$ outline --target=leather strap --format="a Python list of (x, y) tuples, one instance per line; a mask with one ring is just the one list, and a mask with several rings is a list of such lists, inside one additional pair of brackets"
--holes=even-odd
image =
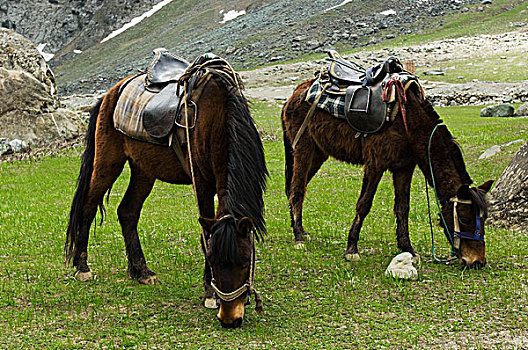
[(316, 98), (315, 99), (306, 116), (303, 122), (296, 135), (292, 144), (292, 147), (294, 150), (300, 138), (306, 129), (309, 123), (314, 112), (316, 107), (325, 91), (331, 86), (332, 86), (332, 83), (328, 82), (323, 88)]

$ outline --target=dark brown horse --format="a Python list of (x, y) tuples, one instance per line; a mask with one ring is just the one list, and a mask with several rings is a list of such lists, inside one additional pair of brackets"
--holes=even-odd
[[(362, 188), (356, 206), (356, 215), (349, 232), (345, 257), (349, 260), (359, 260), (357, 243), (362, 224), (370, 210), (375, 192), (384, 172), (388, 170), (392, 173), (395, 192), (394, 209), (397, 225), (396, 231), (398, 247), (401, 251), (416, 254), (409, 239), (408, 220), (411, 178), (417, 164), (432, 186), (434, 180), (446, 225), (442, 224), (449, 240), (454, 240), (454, 249), (461, 263), (467, 266), (483, 266), (486, 262), (484, 241), (471, 239), (467, 235), (453, 239), (455, 225), (463, 232), (475, 232), (478, 225), (483, 239), (486, 214), (486, 203), (484, 195), (490, 188), (492, 180), (476, 188), (469, 187), (472, 181), (466, 170), (461, 152), (447, 128), (442, 125), (438, 115), (427, 101), (422, 102), (417, 91), (407, 91), (406, 115), (407, 131), (400, 111), (394, 122), (387, 122), (379, 132), (363, 137), (356, 138), (356, 132), (343, 120), (336, 118), (317, 108), (294, 150), (292, 143), (311, 106), (304, 100), (313, 80), (300, 84), (283, 108), (282, 120), (286, 158), (286, 194), (289, 200), (291, 220), (296, 243), (301, 245), (307, 234), (302, 225), (302, 211), (307, 185), (329, 156), (348, 163), (364, 165)], [(428, 155), (428, 141), (431, 136), (430, 162)], [(429, 163), (432, 167), (434, 178), (429, 169)], [(458, 217), (455, 221), (454, 209)]]
[[(190, 147), (198, 209), (205, 240), (201, 243), (206, 254), (204, 272), (205, 301), (210, 303), (215, 291), (228, 295), (220, 301), (218, 318), (224, 327), (237, 327), (241, 324), (244, 313), (244, 302), (247, 295), (255, 291), (251, 286), (254, 269), (254, 238), (258, 238), (266, 232), (263, 216), (264, 205), (262, 197), (268, 173), (266, 167), (262, 143), (250, 114), (247, 102), (241, 92), (220, 74), (213, 74), (212, 78), (203, 84), (201, 96), (195, 102), (198, 112), (195, 127), (190, 133)], [(119, 95), (120, 88), (126, 79), (113, 87), (92, 110), (76, 192), (72, 204), (65, 248), (68, 260), (72, 260), (79, 280), (88, 280), (92, 278), (87, 262), (87, 251), (89, 230), (98, 208), (103, 209), (103, 199), (128, 162), (131, 170), (130, 184), (117, 210), (125, 243), (130, 277), (144, 284), (155, 284), (159, 279), (147, 266), (138, 236), (137, 226), (143, 203), (151, 191), (156, 180), (177, 184), (192, 184), (191, 169), (187, 147), (183, 146), (184, 166), (170, 147), (158, 145), (133, 139), (116, 130), (113, 123), (113, 115)], [(215, 211), (215, 193), (218, 197), (218, 204)], [(216, 307), (216, 299), (212, 299), (212, 305)]]

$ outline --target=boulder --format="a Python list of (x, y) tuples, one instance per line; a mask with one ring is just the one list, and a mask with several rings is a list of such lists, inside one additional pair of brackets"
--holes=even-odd
[(83, 133), (84, 124), (76, 113), (61, 109), (53, 73), (42, 56), (31, 42), (19, 35), (4, 28), (0, 28), (0, 137), (12, 140), (18, 139), (25, 147), (11, 147), (12, 151), (23, 151), (27, 149), (27, 145), (33, 146), (46, 144), (52, 141), (76, 138)]
[(520, 116), (528, 116), (528, 102), (527, 102), (523, 104), (516, 110), (515, 115)]
[(511, 104), (504, 103), (496, 105), (486, 107), (481, 110), (480, 115), (482, 117), (512, 117), (514, 114), (515, 109), (514, 108)]
[(513, 230), (522, 233), (528, 232), (528, 142), (521, 147), (504, 171), (489, 194), (489, 201), (490, 205), (489, 214), (490, 222), (497, 225), (509, 227)]

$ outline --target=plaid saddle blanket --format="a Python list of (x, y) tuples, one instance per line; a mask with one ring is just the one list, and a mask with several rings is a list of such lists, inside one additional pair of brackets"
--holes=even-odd
[(156, 94), (148, 90), (145, 85), (145, 81), (146, 73), (132, 78), (130, 81), (125, 82), (126, 86), (122, 90), (113, 114), (114, 127), (129, 137), (158, 144), (168, 145), (168, 140), (155, 138), (148, 134), (143, 125), (143, 112), (146, 106)]
[[(395, 73), (387, 76), (381, 81), (383, 94), (389, 96), (387, 103), (388, 115), (393, 120), (398, 111), (398, 101), (396, 95), (396, 84), (387, 84), (390, 80), (395, 80), (399, 81), (406, 91), (413, 86), (423, 100), (424, 96), (423, 90), (416, 76), (408, 73)], [(318, 102), (317, 107), (327, 112), (334, 117), (341, 119), (345, 119), (345, 107), (346, 87), (342, 88), (334, 88), (334, 87), (325, 91)], [(328, 82), (328, 77), (323, 74), (315, 80), (309, 89), (305, 99), (308, 103), (312, 104)]]

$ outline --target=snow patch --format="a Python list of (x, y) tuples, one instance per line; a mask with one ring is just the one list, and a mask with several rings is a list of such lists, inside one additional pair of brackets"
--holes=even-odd
[(348, 3), (352, 2), (352, 0), (343, 0), (345, 1), (341, 1), (343, 2), (335, 6), (329, 8), (325, 10), (324, 11), (324, 12), (328, 12), (329, 11), (343, 6), (347, 4)]
[(101, 42), (102, 43), (109, 40), (109, 39), (113, 38), (122, 33), (128, 29), (136, 25), (146, 18), (150, 17), (151, 16), (165, 6), (173, 1), (174, 0), (164, 0), (159, 3), (155, 5), (152, 9), (140, 16), (133, 18), (130, 22), (126, 24), (121, 28), (112, 32), (108, 36), (104, 38)]
[(42, 55), (46, 62), (47, 62), (53, 58), (54, 56), (54, 54), (46, 53), (43, 51), (44, 49), (47, 45), (47, 43), (42, 43), (37, 46), (37, 49), (41, 55)]
[(246, 14), (246, 11), (244, 10), (241, 11), (231, 10), (226, 13), (225, 13), (222, 12), (225, 10), (220, 11), (220, 15), (221, 14), (223, 13), (223, 20), (219, 23), (225, 23), (234, 19), (238, 17), (242, 16)]
[(380, 14), (385, 16), (389, 16), (397, 14), (396, 13), (396, 11), (392, 10), (387, 10), (380, 13)]

